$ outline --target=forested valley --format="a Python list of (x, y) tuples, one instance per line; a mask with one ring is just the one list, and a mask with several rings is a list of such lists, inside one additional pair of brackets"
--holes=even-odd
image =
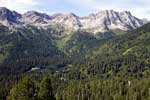
[[(17, 33), (8, 34), (7, 27), (1, 26), (0, 33), (0, 64), (0, 99), (3, 100), (70, 100), (150, 100), (150, 24), (147, 24), (139, 28), (116, 36), (114, 32), (107, 33), (107, 36), (102, 35), (101, 33), (94, 36), (89, 33), (81, 31), (76, 32), (76, 34), (72, 34), (71, 36), (59, 38), (53, 37), (50, 34), (46, 34), (50, 31), (39, 30), (31, 26), (26, 29), (18, 29)], [(38, 33), (38, 35), (30, 34), (33, 30)], [(31, 36), (23, 36), (23, 32)], [(49, 35), (49, 39), (44, 37)], [(62, 47), (60, 43), (64, 45)]]

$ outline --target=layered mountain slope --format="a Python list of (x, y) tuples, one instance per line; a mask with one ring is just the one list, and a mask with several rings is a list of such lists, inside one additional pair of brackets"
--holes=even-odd
[(1, 31), (0, 32), (0, 55), (5, 56), (3, 57), (7, 56), (6, 59), (7, 60), (10, 62), (12, 60), (23, 59), (33, 57), (45, 57), (49, 56), (51, 57), (56, 56), (61, 54), (61, 50), (60, 52), (55, 45), (54, 45), (52, 37), (50, 31), (51, 33), (50, 29), (47, 31), (46, 31), (42, 29), (37, 29), (36, 27), (30, 26), (23, 27), (19, 28), (16, 28), (10, 29), (2, 25), (0, 27)]
[[(48, 63), (52, 60), (57, 62), (58, 58), (64, 60), (68, 60), (63, 62), (63, 65), (74, 62), (75, 60), (84, 62), (84, 58), (89, 60), (93, 59), (97, 64), (98, 60), (105, 60), (113, 64), (112, 62), (118, 62), (121, 58), (124, 62), (124, 56), (129, 60), (132, 55), (138, 59), (142, 56), (144, 52), (144, 58), (145, 56), (145, 52), (149, 54), (149, 24), (146, 25), (130, 33), (123, 35), (115, 36), (113, 32), (105, 32), (105, 31), (117, 29), (117, 27), (123, 26), (122, 29), (125, 30), (130, 30), (140, 26), (145, 22), (132, 16), (129, 12), (118, 13), (112, 10), (110, 11), (102, 11), (96, 14), (90, 15), (87, 17), (79, 17), (73, 14), (56, 14), (52, 16), (32, 11), (26, 13), (22, 15), (11, 11), (5, 8), (0, 8), (3, 9), (1, 13), (2, 20), (1, 18), (0, 33), (0, 63), (5, 63), (16, 62), (18, 67), (17, 68), (24, 66), (28, 66), (28, 63), (22, 65), (22, 59), (33, 64), (30, 68), (39, 66), (43, 66), (47, 65), (49, 66), (54, 63)], [(67, 34), (69, 33), (64, 30), (68, 30), (66, 29), (76, 30), (76, 32), (72, 32), (72, 34)], [(89, 27), (93, 29), (92, 32), (85, 32), (92, 30), (87, 28)], [(140, 53), (141, 48), (145, 48), (143, 49), (147, 51), (143, 51)], [(104, 29), (103, 34), (101, 34), (102, 30), (100, 28)], [(97, 35), (93, 34), (94, 32), (98, 32)], [(8, 24), (3, 23), (7, 20)], [(92, 28), (91, 24), (92, 25), (96, 26), (92, 26), (98, 28)], [(58, 56), (57, 60), (53, 58)], [(36, 60), (36, 63), (31, 61)], [(101, 25), (98, 24), (102, 21)], [(92, 21), (96, 22), (92, 24)], [(99, 31), (94, 31), (98, 29)]]
[(40, 27), (43, 27), (45, 30), (50, 25), (62, 27), (65, 29), (63, 30), (69, 30), (73, 31), (82, 30), (89, 32), (95, 33), (100, 32), (105, 32), (116, 29), (124, 30), (125, 31), (135, 29), (143, 25), (148, 22), (145, 20), (139, 19), (135, 17), (129, 12), (128, 11), (122, 12), (118, 12), (111, 10), (107, 10), (101, 11), (95, 14), (91, 14), (88, 16), (84, 17), (80, 17), (72, 13), (66, 14), (59, 14), (49, 15), (42, 13), (41, 13), (34, 11), (29, 11), (22, 15), (14, 11), (11, 11), (6, 8), (2, 7), (0, 9), (0, 23), (7, 26), (16, 25), (14, 26), (28, 25), (32, 25)]

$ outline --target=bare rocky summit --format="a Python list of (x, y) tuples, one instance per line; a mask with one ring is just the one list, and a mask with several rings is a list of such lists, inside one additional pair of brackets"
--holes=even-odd
[(135, 29), (147, 23), (149, 21), (145, 19), (140, 19), (134, 16), (128, 11), (121, 12), (117, 12), (113, 10), (104, 10), (97, 13), (91, 14), (87, 16), (83, 17), (80, 17), (72, 13), (64, 14), (58, 13), (60, 14), (49, 15), (44, 13), (40, 13), (35, 11), (29, 11), (23, 14), (20, 14), (14, 11), (12, 11), (4, 7), (1, 7), (0, 10), (0, 23), (6, 26), (20, 26), (31, 25), (41, 27), (45, 29), (49, 27), (50, 26), (60, 26), (64, 28), (66, 30), (70, 30), (74, 31), (83, 30), (89, 32), (95, 33), (100, 32), (106, 32), (110, 30), (119, 29), (125, 31)]

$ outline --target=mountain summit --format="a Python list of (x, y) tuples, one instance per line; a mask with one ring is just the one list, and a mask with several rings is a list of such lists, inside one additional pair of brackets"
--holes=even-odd
[(137, 18), (134, 16), (128, 11), (121, 12), (117, 12), (113, 10), (104, 10), (94, 14), (90, 14), (90, 15), (84, 17), (80, 17), (72, 13), (64, 14), (59, 14), (49, 15), (44, 13), (40, 13), (35, 11), (29, 11), (23, 14), (20, 14), (16, 12), (3, 7), (1, 7), (0, 10), (0, 23), (6, 26), (14, 26), (31, 25), (40, 27), (44, 27), (45, 28), (51, 25), (57, 25), (62, 27), (66, 30), (70, 30), (74, 31), (83, 30), (89, 32), (95, 33), (100, 32), (106, 32), (111, 30), (118, 29), (125, 31), (135, 29), (147, 23), (149, 21), (141, 19)]

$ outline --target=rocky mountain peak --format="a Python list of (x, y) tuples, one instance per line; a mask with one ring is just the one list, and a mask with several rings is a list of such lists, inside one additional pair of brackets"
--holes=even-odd
[(19, 24), (18, 18), (19, 20), (21, 18), (21, 14), (18, 13), (14, 11), (12, 11), (4, 7), (0, 7), (0, 23), (7, 26)]
[(52, 17), (44, 13), (40, 13), (35, 11), (29, 11), (25, 13), (22, 15), (22, 21), (26, 23), (27, 24), (47, 24), (48, 22), (47, 21), (52, 19)]
[(61, 13), (57, 13), (57, 14), (52, 15), (53, 19), (58, 19), (56, 18), (60, 19), (58, 18), (67, 19), (79, 19), (79, 17), (73, 13), (63, 13), (65, 14)]
[(38, 16), (46, 19), (50, 19), (52, 18), (48, 15), (44, 13), (40, 13), (36, 11), (29, 11), (25, 13), (24, 12), (23, 16), (26, 17)]
[(124, 12), (120, 12), (120, 14), (123, 14), (126, 15), (124, 14), (132, 16), (131, 12), (129, 11), (122, 11)]
[(23, 14), (22, 15), (14, 11), (12, 11), (4, 7), (1, 7), (0, 10), (0, 23), (6, 26), (15, 25), (19, 25), (17, 26), (23, 25), (27, 25), (27, 24), (40, 27), (44, 27), (45, 28), (50, 25), (57, 25), (62, 27), (66, 30), (73, 30), (71, 31), (83, 30), (89, 32), (95, 33), (100, 32), (105, 32), (116, 29), (125, 30), (130, 30), (135, 29), (147, 23), (149, 21), (141, 19), (140, 19), (132, 15), (129, 11), (119, 12), (112, 10), (103, 10), (96, 13), (90, 14), (89, 16), (81, 17), (78, 16), (73, 13), (65, 13), (67, 14), (58, 13), (50, 16), (50, 15), (43, 13), (42, 13), (35, 11), (29, 11)]
[(80, 28), (81, 24), (79, 19), (81, 19), (73, 13), (67, 13), (65, 14), (55, 14), (53, 17), (53, 18), (52, 22), (55, 23), (62, 25), (66, 28), (64, 29), (78, 30)]

